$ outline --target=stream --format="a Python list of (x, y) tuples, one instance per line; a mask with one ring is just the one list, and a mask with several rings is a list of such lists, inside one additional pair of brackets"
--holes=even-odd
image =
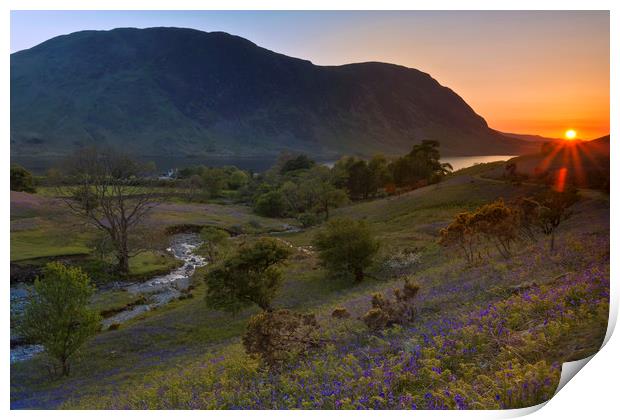
[[(191, 283), (191, 278), (196, 268), (206, 265), (206, 259), (193, 252), (202, 244), (197, 234), (177, 234), (172, 237), (170, 246), (167, 250), (176, 258), (183, 261), (183, 265), (167, 274), (155, 277), (144, 282), (134, 283), (118, 282), (114, 284), (113, 289), (122, 290), (136, 297), (142, 295), (147, 299), (144, 304), (137, 305), (102, 320), (102, 329), (106, 330), (113, 325), (123, 323), (155, 308), (160, 307), (182, 296), (187, 290)], [(29, 359), (44, 350), (41, 345), (22, 343), (19, 337), (15, 335), (11, 327), (11, 338), (10, 363)], [(10, 306), (12, 319), (21, 314), (28, 299), (30, 285), (23, 283), (19, 283), (11, 286), (10, 293), (11, 299)]]

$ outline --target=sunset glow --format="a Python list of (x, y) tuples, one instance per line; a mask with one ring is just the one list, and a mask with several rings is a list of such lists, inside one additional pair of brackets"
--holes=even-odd
[(570, 129), (565, 132), (565, 138), (568, 140), (572, 140), (576, 138), (577, 134), (577, 133), (574, 129)]

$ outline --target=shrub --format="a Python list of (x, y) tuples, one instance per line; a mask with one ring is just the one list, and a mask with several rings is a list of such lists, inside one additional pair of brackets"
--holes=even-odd
[(306, 212), (301, 214), (297, 217), (297, 219), (301, 225), (305, 228), (309, 227), (314, 226), (321, 223), (322, 219), (318, 214)]
[(34, 293), (26, 306), (22, 321), (19, 328), (22, 335), (30, 341), (44, 345), (46, 353), (59, 361), (62, 374), (67, 376), (70, 371), (70, 360), (89, 337), (95, 334), (100, 328), (100, 317), (95, 311), (88, 308), (94, 289), (87, 274), (77, 267), (67, 267), (62, 264), (53, 262), (46, 265), (43, 274), (43, 278), (36, 278), (34, 285)]
[(286, 209), (286, 204), (283, 195), (278, 191), (270, 191), (259, 196), (256, 200), (254, 207), (255, 212), (260, 215), (268, 217), (284, 217)]
[(459, 249), (468, 263), (472, 263), (475, 259), (477, 247), (479, 242), (479, 237), (474, 227), (472, 214), (468, 213), (460, 213), (455, 218), (447, 227), (440, 230), (440, 237), (439, 244), (445, 247), (455, 247)]
[(18, 165), (12, 165), (10, 169), (10, 191), (21, 191), (25, 192), (32, 193), (36, 192), (34, 185), (34, 180), (32, 174), (22, 167)]
[(561, 222), (569, 218), (571, 214), (568, 208), (574, 204), (579, 200), (578, 191), (574, 188), (567, 188), (561, 191), (549, 190), (544, 193), (539, 195), (536, 199), (541, 205), (538, 216), (538, 226), (543, 234), (550, 236), (550, 250), (553, 251), (555, 242), (555, 233)]
[(472, 212), (461, 213), (456, 216), (452, 223), (445, 228), (440, 230), (440, 245), (448, 247), (456, 246), (460, 249), (468, 263), (472, 263), (476, 256), (480, 257), (480, 246), (484, 243), (493, 244), (501, 255), (506, 258), (510, 258), (512, 244), (518, 239), (522, 217), (522, 213), (506, 205), (501, 198), (493, 202), (484, 205)]
[(265, 311), (253, 316), (250, 320), (242, 340), (244, 347), (249, 355), (260, 358), (266, 364), (271, 367), (276, 367), (293, 358), (304, 356), (311, 349), (319, 345), (318, 330), (319, 326), (313, 314), (302, 314), (283, 309), (275, 311)]
[(389, 327), (396, 324), (401, 325), (412, 322), (415, 317), (415, 309), (413, 302), (419, 291), (419, 286), (406, 279), (402, 289), (393, 289), (394, 299), (387, 299), (380, 293), (373, 294), (371, 303), (372, 307), (361, 319), (366, 324), (369, 329), (376, 331)]
[(289, 257), (290, 251), (273, 238), (262, 238), (252, 244), (241, 246), (235, 253), (208, 271), (205, 277), (207, 287), (206, 302), (211, 308), (226, 310), (234, 313), (245, 307), (255, 304), (265, 311), (271, 309), (271, 303), (281, 284), (281, 273), (277, 266)]
[(222, 253), (227, 244), (227, 240), (230, 235), (223, 230), (215, 227), (204, 227), (200, 233), (200, 238), (204, 241), (201, 248), (206, 251), (209, 262), (213, 263)]
[(373, 236), (368, 225), (365, 221), (355, 221), (348, 219), (331, 220), (325, 229), (317, 234), (314, 240), (314, 245), (319, 252), (319, 257), (323, 266), (335, 272), (345, 272), (354, 275), (355, 281), (360, 283), (365, 276), (365, 270), (372, 264), (380, 246), (379, 242)]
[(340, 307), (336, 307), (333, 311), (331, 315), (334, 318), (341, 319), (345, 319), (350, 317), (350, 313), (348, 312), (346, 308)]

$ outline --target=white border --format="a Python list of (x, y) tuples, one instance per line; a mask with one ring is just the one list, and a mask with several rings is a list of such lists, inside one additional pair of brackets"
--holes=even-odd
[[(620, 9), (620, 2), (595, 0), (581, 1), (505, 0), (501, 1), (477, 0), (467, 2), (455, 0), (419, 0), (415, 2), (392, 0), (372, 1), (298, 0), (294, 2), (279, 0), (242, 0), (212, 0), (208, 1), (186, 0), (165, 1), (161, 0), (142, 1), (128, 0), (91, 0), (87, 2), (74, 0), (3, 0), (0, 21), (4, 53), (0, 59), (1, 87), (2, 91), (1, 100), (2, 147), (4, 151), (0, 156), (6, 174), (10, 165), (9, 128), (9, 92), (10, 10), (216, 10), (403, 10), (407, 9), (422, 10), (611, 10), (611, 116), (610, 125), (613, 139), (617, 139), (619, 107), (618, 99), (619, 43), (618, 32)], [(612, 336), (607, 344), (578, 375), (578, 379), (570, 381), (543, 409), (534, 413), (531, 418), (608, 418), (617, 413), (618, 356), (620, 347), (617, 337)], [(511, 411), (461, 412), (416, 412), (410, 411), (388, 412), (357, 412), (305, 411), (287, 412), (271, 411), (235, 412), (185, 412), (179, 415), (195, 418), (207, 416), (215, 419), (248, 416), (258, 419), (271, 420), (275, 418), (344, 417), (368, 418), (379, 415), (389, 418), (416, 416), (416, 418), (505, 418), (526, 414), (520, 410)], [(5, 278), (3, 286), (5, 300), (9, 293), (9, 281), (10, 225), (9, 220), (10, 204), (6, 193), (4, 194), (1, 219), (4, 233), (1, 242), (4, 256), (1, 261)], [(1, 315), (5, 333), (5, 343), (2, 347), (2, 356), (7, 362), (2, 365), (3, 378), (1, 392), (5, 411), (9, 409), (10, 388), (8, 331), (9, 311), (5, 308)], [(612, 312), (610, 316), (610, 333), (617, 318), (618, 308), (617, 282), (614, 278), (614, 268), (619, 260), (618, 248), (612, 248)], [(618, 194), (618, 172), (615, 141), (612, 141), (612, 187), (611, 214), (616, 214), (617, 207), (615, 198)], [(110, 415), (106, 412), (55, 412), (44, 413), (52, 419), (82, 417), (99, 418)], [(167, 418), (171, 413), (159, 412), (124, 412), (118, 414), (135, 418), (147, 415), (153, 418)], [(11, 411), (10, 416), (22, 418), (34, 418), (37, 414), (31, 411)], [(618, 224), (611, 220), (612, 244), (619, 237)], [(9, 191), (8, 175), (1, 180), (5, 192)]]

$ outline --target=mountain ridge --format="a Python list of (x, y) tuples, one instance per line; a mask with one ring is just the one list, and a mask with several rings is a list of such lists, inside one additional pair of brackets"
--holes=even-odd
[(307, 60), (291, 57), (263, 48), (244, 38), (222, 32), (203, 32), (195, 29), (160, 27), (147, 29), (119, 28), (108, 31), (82, 31), (53, 38), (34, 47), (11, 54), (11, 153), (15, 155), (40, 154), (62, 155), (77, 147), (93, 144), (111, 144), (141, 155), (242, 156), (274, 155), (284, 150), (305, 152), (317, 156), (334, 156), (343, 154), (406, 153), (414, 143), (426, 138), (440, 140), (444, 155), (515, 154), (534, 150), (536, 145), (506, 136), (494, 130), (456, 93), (422, 71), (395, 64), (375, 62), (354, 63), (337, 66), (318, 66)]

